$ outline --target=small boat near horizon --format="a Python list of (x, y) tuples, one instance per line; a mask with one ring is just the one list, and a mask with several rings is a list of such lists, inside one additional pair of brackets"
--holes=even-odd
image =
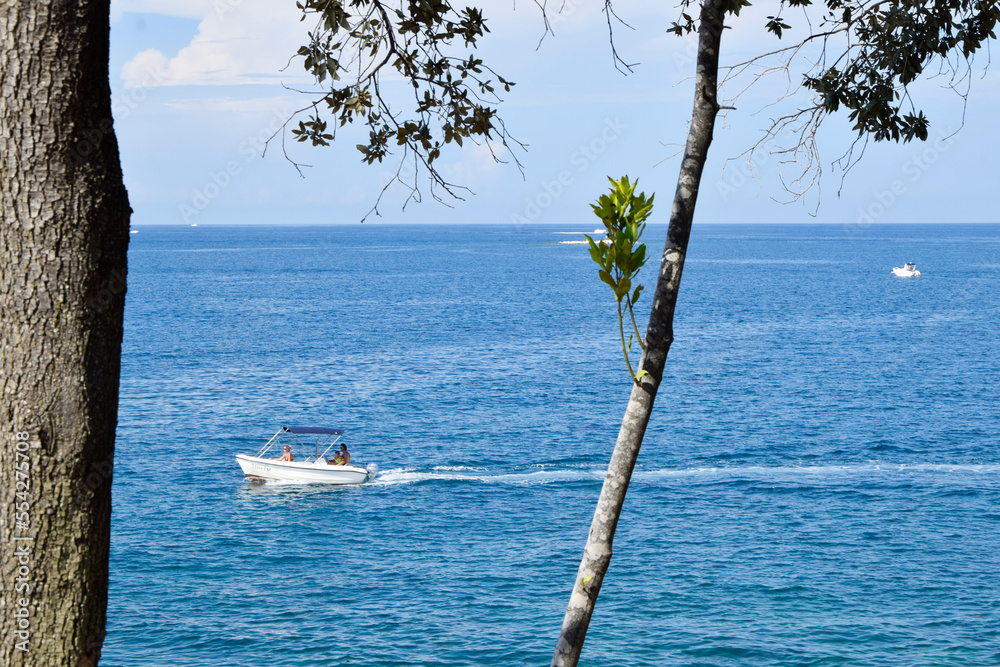
[[(597, 242), (600, 243), (609, 244), (610, 240), (607, 236), (606, 230), (602, 229), (597, 229), (590, 233), (584, 232), (554, 232), (557, 234), (583, 234), (588, 237), (592, 234), (595, 235), (599, 234), (603, 237)], [(589, 241), (586, 238), (582, 240), (560, 241), (556, 244), (569, 245), (588, 245)]]
[(911, 262), (907, 262), (902, 266), (892, 268), (892, 273), (898, 277), (918, 277), (922, 274), (915, 267), (915, 263)]
[[(282, 481), (342, 485), (363, 483), (375, 477), (379, 468), (374, 463), (364, 467), (351, 464), (338, 464), (327, 460), (326, 456), (345, 433), (344, 429), (312, 426), (284, 426), (254, 455), (236, 454), (235, 458), (248, 480), (254, 482)], [(291, 447), (293, 460), (297, 450), (304, 459), (290, 461), (264, 457), (278, 443)], [(312, 443), (306, 442), (298, 436), (316, 435)], [(309, 449), (313, 450), (312, 454), (306, 453)]]

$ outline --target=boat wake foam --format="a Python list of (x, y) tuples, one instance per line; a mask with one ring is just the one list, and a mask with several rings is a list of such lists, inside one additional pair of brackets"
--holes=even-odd
[[(924, 475), (951, 475), (962, 478), (983, 475), (996, 476), (1000, 471), (1000, 464), (910, 464), (865, 463), (855, 464), (803, 466), (711, 466), (669, 469), (635, 470), (632, 482), (655, 484), (659, 482), (688, 479), (695, 481), (795, 481), (836, 483), (840, 480), (856, 477), (875, 477), (900, 478)], [(583, 482), (601, 482), (606, 474), (604, 469), (585, 468), (535, 469), (520, 471), (505, 471), (463, 466), (440, 466), (429, 469), (407, 468), (388, 469), (379, 473), (373, 483), (384, 485), (410, 484), (434, 481), (471, 482), (493, 484), (526, 485)]]

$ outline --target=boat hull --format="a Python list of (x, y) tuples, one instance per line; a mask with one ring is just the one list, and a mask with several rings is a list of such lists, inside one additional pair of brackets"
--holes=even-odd
[(237, 453), (236, 459), (247, 478), (253, 481), (285, 481), (307, 483), (318, 483), (340, 485), (364, 483), (370, 475), (366, 469), (355, 466), (331, 465), (322, 460), (318, 462), (289, 462), (251, 456)]
[(891, 272), (898, 277), (918, 277), (922, 274), (917, 270), (909, 270), (902, 267), (894, 267)]

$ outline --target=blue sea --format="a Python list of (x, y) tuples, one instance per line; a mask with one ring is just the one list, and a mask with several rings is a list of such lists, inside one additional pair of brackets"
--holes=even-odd
[[(131, 239), (119, 424), (114, 476), (109, 619), (102, 666), (243, 667), (548, 665), (631, 385), (621, 354), (613, 296), (580, 243), (588, 222), (575, 226), (142, 227)], [(1000, 666), (1000, 413), (1000, 225), (802, 225), (695, 226), (681, 288), (673, 347), (617, 533), (614, 555), (580, 660), (586, 666)], [(342, 427), (355, 462), (380, 466), (375, 481), (356, 487), (247, 484), (233, 455), (254, 452), (283, 424)], [(639, 275), (648, 288), (639, 312), (647, 312), (657, 269), (650, 264)], [(644, 238), (658, 257), (666, 228), (650, 225)], [(920, 278), (896, 279), (890, 268), (915, 261)]]

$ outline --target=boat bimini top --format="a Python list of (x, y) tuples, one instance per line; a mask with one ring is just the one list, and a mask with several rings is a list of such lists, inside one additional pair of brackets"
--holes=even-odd
[[(312, 445), (315, 453), (311, 456), (306, 454), (307, 459), (317, 460), (321, 457), (325, 457), (328, 452), (336, 445), (345, 433), (344, 429), (313, 426), (282, 426), (280, 430), (275, 434), (255, 456), (261, 459), (275, 444), (280, 443), (301, 446), (299, 451), (305, 454)], [(311, 436), (316, 438), (300, 438), (299, 436)]]

